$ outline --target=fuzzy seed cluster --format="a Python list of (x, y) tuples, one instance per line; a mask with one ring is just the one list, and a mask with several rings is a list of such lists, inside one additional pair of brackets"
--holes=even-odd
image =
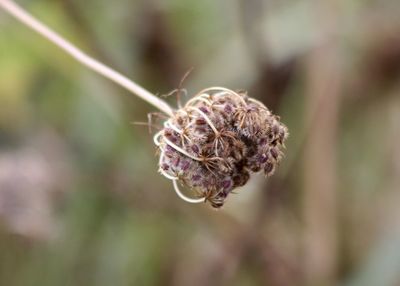
[(173, 117), (164, 122), (164, 128), (156, 134), (154, 140), (160, 151), (159, 170), (165, 177), (174, 181), (174, 186), (178, 187), (177, 182), (193, 191), (198, 198), (210, 203), (212, 207), (217, 208), (221, 207), (229, 195), (235, 188), (245, 185), (250, 178), (250, 174), (262, 171), (268, 176), (273, 174), (283, 155), (284, 142), (288, 135), (287, 127), (280, 122), (278, 116), (274, 115), (260, 102), (247, 96), (246, 92), (236, 92), (223, 88), (210, 88), (202, 91), (186, 103), (186, 105), (175, 112)]

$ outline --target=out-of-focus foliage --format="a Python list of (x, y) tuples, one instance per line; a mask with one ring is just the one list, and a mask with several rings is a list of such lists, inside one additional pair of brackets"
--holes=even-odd
[[(20, 0), (21, 5), (90, 54), (121, 71), (156, 94), (166, 94), (178, 86), (183, 75), (190, 67), (195, 69), (184, 84), (191, 95), (205, 87), (216, 86), (247, 90), (277, 113), (290, 131), (285, 158), (275, 175), (267, 180), (257, 175), (217, 212), (204, 205), (190, 205), (176, 198), (169, 181), (157, 174), (157, 158), (148, 127), (130, 123), (145, 120), (153, 108), (119, 87), (81, 66), (61, 51), (0, 10), (0, 285), (330, 285), (363, 286), (400, 285), (400, 104), (400, 2), (394, 0), (378, 1), (337, 1), (189, 0), (116, 1), (96, 0)], [(168, 101), (175, 106), (175, 98), (170, 96)]]

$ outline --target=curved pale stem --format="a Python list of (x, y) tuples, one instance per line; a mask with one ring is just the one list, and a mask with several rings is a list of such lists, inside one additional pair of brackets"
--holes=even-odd
[(189, 203), (201, 203), (205, 202), (205, 198), (199, 198), (193, 199), (195, 198), (190, 198), (183, 194), (180, 190), (178, 185), (177, 180), (173, 180), (173, 184), (176, 194), (183, 200)]
[(163, 112), (171, 116), (173, 115), (173, 109), (168, 104), (128, 78), (86, 54), (31, 15), (11, 0), (0, 0), (0, 7), (13, 16), (18, 20), (33, 30), (40, 34), (45, 38), (63, 50), (82, 64), (94, 71), (113, 81), (149, 103), (156, 107)]
[(206, 121), (215, 134), (219, 134), (219, 132), (214, 125), (208, 116), (202, 111), (198, 108), (196, 107), (188, 107), (188, 109), (198, 112)]
[(178, 146), (171, 142), (171, 141), (164, 137), (163, 139), (167, 145), (168, 145), (177, 151), (186, 156), (194, 160), (198, 161), (202, 161), (202, 159), (197, 157), (193, 156)]
[(203, 90), (199, 92), (199, 94), (206, 93), (210, 91), (224, 91), (231, 94), (232, 95), (236, 96), (245, 106), (246, 104), (246, 102), (243, 97), (236, 92), (227, 88), (221, 87), (208, 87), (210, 88), (203, 89)]
[(161, 144), (161, 142), (159, 140), (160, 136), (162, 136), (163, 130), (162, 130), (158, 132), (153, 136), (154, 145), (155, 144), (156, 146), (160, 146)]
[(196, 102), (201, 101), (205, 102), (206, 104), (211, 105), (211, 101), (209, 100), (210, 96), (209, 94), (204, 93), (196, 96), (189, 100), (185, 105), (186, 107)]

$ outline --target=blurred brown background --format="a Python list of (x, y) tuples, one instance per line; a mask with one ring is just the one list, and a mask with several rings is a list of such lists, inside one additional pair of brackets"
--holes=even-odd
[[(117, 0), (19, 0), (19, 4), (92, 55), (127, 75), (153, 92), (162, 95), (176, 88), (185, 72), (193, 66), (194, 70), (184, 84), (191, 96), (204, 87), (215, 86), (249, 90), (250, 95), (262, 101), (286, 123), (291, 133), (283, 163), (271, 179), (256, 176), (217, 212), (205, 205), (190, 205), (180, 200), (174, 193), (170, 182), (157, 173), (157, 161), (151, 135), (145, 126), (131, 125), (132, 121), (144, 121), (154, 108), (105, 79), (84, 68), (51, 44), (0, 10), (0, 285), (336, 285), (355, 286), (400, 285), (400, 2), (395, 0), (292, 1), (244, 0)], [(175, 99), (171, 96), (168, 101), (175, 106)]]

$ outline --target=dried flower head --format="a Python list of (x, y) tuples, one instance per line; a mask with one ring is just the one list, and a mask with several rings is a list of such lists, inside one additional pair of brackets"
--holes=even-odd
[[(171, 118), (164, 122), (164, 128), (154, 136), (154, 141), (160, 150), (159, 171), (167, 178), (172, 180), (176, 192), (184, 200), (192, 203), (209, 202), (214, 209), (221, 207), (229, 195), (235, 188), (245, 185), (252, 173), (263, 171), (267, 177), (273, 174), (283, 155), (282, 150), (284, 142), (288, 135), (287, 127), (280, 122), (278, 116), (274, 115), (260, 102), (247, 96), (246, 92), (236, 92), (222, 87), (215, 87), (203, 90), (187, 102), (185, 106), (177, 110)], [(193, 199), (183, 195), (178, 186), (178, 182), (196, 193), (198, 198)]]

